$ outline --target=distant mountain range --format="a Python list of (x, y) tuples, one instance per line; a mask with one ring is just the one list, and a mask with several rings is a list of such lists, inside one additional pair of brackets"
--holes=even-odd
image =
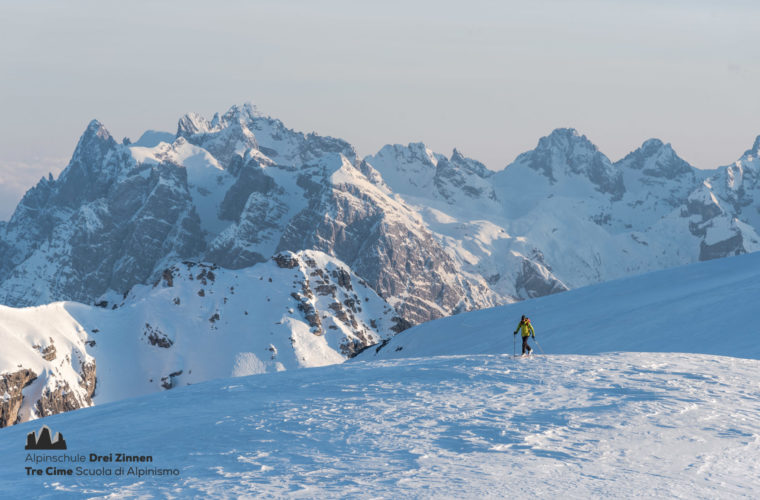
[(278, 120), (259, 114), (252, 105), (236, 106), (209, 121), (193, 113), (180, 118), (176, 134), (148, 131), (136, 143), (117, 143), (101, 123), (92, 121), (80, 140), (69, 165), (56, 180), (49, 176), (27, 192), (9, 221), (0, 226), (0, 303), (15, 306), (37, 305), (65, 299), (93, 303), (106, 293), (125, 293), (135, 284), (152, 283), (168, 268), (182, 260), (206, 262), (233, 270), (249, 267), (283, 251), (319, 250), (342, 261), (411, 323), (551, 293), (627, 275), (760, 250), (760, 139), (732, 165), (709, 171), (696, 169), (680, 158), (669, 145), (653, 139), (614, 164), (585, 137), (571, 129), (557, 129), (498, 173), (454, 150), (450, 157), (429, 150), (424, 144), (389, 145), (363, 160), (346, 141), (293, 131)]
[[(734, 164), (709, 171), (696, 169), (680, 158), (669, 145), (653, 138), (618, 162), (612, 162), (585, 137), (572, 129), (557, 129), (498, 173), (454, 150), (449, 157), (418, 143), (385, 146), (376, 154), (360, 159), (352, 146), (343, 140), (295, 131), (245, 104), (209, 120), (193, 113), (180, 118), (176, 134), (149, 130), (138, 140), (117, 142), (99, 121), (89, 123), (68, 165), (58, 178), (46, 177), (26, 193), (8, 222), (0, 222), (0, 303), (17, 308), (72, 300), (87, 305), (55, 304), (30, 311), (57, 311), (58, 319), (35, 331), (33, 315), (21, 322), (29, 327), (17, 340), (34, 355), (21, 367), (9, 356), (0, 359), (0, 382), (15, 386), (40, 385), (35, 401), (25, 407), (13, 393), (0, 407), (8, 415), (42, 415), (91, 404), (95, 391), (95, 357), (101, 373), (103, 356), (92, 330), (113, 331), (146, 349), (140, 371), (130, 371), (122, 396), (138, 384), (142, 392), (234, 373), (237, 365), (245, 373), (337, 362), (412, 325), (448, 315), (505, 304), (639, 273), (760, 250), (760, 138)], [(233, 347), (215, 371), (188, 360), (206, 340), (178, 341), (190, 329), (200, 335), (221, 334)], [(276, 269), (294, 276), (285, 289), (246, 282)], [(266, 322), (238, 316), (248, 309), (229, 288), (248, 290), (251, 308), (268, 312)], [(223, 279), (226, 291), (197, 287), (202, 268)], [(46, 349), (64, 343), (70, 348), (62, 366), (41, 366), (59, 358)], [(318, 339), (300, 338), (310, 348), (300, 351), (291, 340), (304, 331)], [(68, 341), (56, 341), (46, 331), (59, 327)], [(123, 307), (133, 307), (136, 316), (126, 319)], [(7, 318), (21, 313), (5, 307)], [(236, 355), (255, 352), (253, 359)]]

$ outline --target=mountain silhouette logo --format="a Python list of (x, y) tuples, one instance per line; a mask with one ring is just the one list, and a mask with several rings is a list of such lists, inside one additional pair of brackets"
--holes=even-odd
[(27, 434), (25, 450), (66, 450), (67, 448), (66, 442), (61, 433), (55, 433), (55, 439), (52, 439), (52, 433), (49, 427), (45, 425), (36, 433), (33, 431)]

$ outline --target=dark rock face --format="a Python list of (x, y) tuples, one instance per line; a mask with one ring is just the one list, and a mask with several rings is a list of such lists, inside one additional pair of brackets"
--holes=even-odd
[(685, 206), (686, 208), (684, 215), (689, 216), (695, 216), (699, 217), (701, 223), (723, 214), (723, 211), (719, 205), (705, 198), (691, 197), (687, 202)]
[(220, 218), (232, 221), (239, 221), (248, 200), (252, 193), (259, 193), (265, 199), (269, 193), (277, 190), (276, 184), (273, 178), (267, 175), (256, 160), (252, 160), (241, 169), (235, 182), (227, 192), (220, 207), (219, 212)]
[(722, 241), (710, 245), (704, 242), (701, 242), (699, 260), (703, 261), (747, 253), (743, 246), (743, 235), (738, 231), (736, 234)]
[[(21, 369), (15, 372), (0, 375), (0, 429), (19, 422), (19, 417), (18, 413), (23, 400), (22, 389), (27, 386), (37, 379), (37, 374), (27, 369)], [(5, 393), (9, 397), (1, 397)]]
[(149, 344), (156, 347), (168, 349), (174, 344), (173, 340), (166, 334), (156, 327), (151, 326), (149, 323), (145, 323), (145, 329), (143, 335), (146, 339)]
[(280, 268), (292, 269), (299, 266), (299, 261), (294, 255), (286, 253), (279, 253), (272, 258)]
[[(92, 405), (92, 397), (96, 388), (96, 365), (94, 360), (90, 362), (80, 362), (78, 389), (70, 387), (68, 383), (57, 378), (55, 374), (44, 373), (42, 381), (45, 386), (37, 399), (31, 402), (35, 414), (40, 417), (52, 415)], [(0, 397), (0, 428), (21, 422), (21, 418), (19, 414), (24, 398), (23, 389), (38, 380), (38, 375), (31, 370), (23, 368), (15, 372), (0, 375), (0, 395), (7, 394), (5, 398)], [(45, 359), (51, 361), (55, 358)], [(49, 383), (52, 377), (53, 383)]]
[(178, 370), (168, 374), (167, 376), (161, 378), (161, 386), (165, 389), (169, 390), (177, 386), (179, 382), (178, 378), (183, 374), (183, 370)]
[(77, 391), (73, 391), (67, 382), (59, 382), (55, 389), (46, 388), (42, 393), (34, 408), (39, 416), (47, 416), (90, 406), (92, 405), (92, 399), (96, 386), (96, 366), (94, 361), (91, 363), (82, 363), (80, 370), (80, 379), (79, 384), (81, 388), (85, 390), (84, 396), (80, 397)]
[(533, 260), (523, 259), (523, 264), (522, 269), (516, 281), (516, 286), (518, 290), (524, 290), (526, 295), (531, 298), (563, 292), (568, 290), (567, 286), (555, 278), (551, 274), (544, 266)]
[(56, 348), (53, 342), (53, 338), (50, 338), (50, 344), (43, 348), (38, 345), (32, 346), (39, 351), (43, 359), (47, 361), (52, 361), (56, 359)]
[(335, 256), (350, 266), (353, 271), (364, 278), (373, 289), (386, 299), (402, 295), (406, 298), (395, 307), (402, 317), (413, 324), (449, 314), (463, 303), (465, 310), (480, 306), (470, 298), (468, 287), (457, 274), (456, 265), (428, 230), (411, 222), (403, 224), (390, 218), (383, 205), (385, 201), (359, 189), (352, 184), (342, 184), (314, 192), (308, 206), (292, 219), (284, 231), (277, 251), (307, 249), (316, 249)]
[[(136, 284), (148, 281), (160, 261), (172, 256), (179, 258), (197, 254), (203, 247), (200, 224), (187, 189), (187, 177), (185, 169), (172, 164), (136, 165), (127, 148), (117, 144), (100, 123), (92, 122), (82, 137), (69, 165), (57, 181), (43, 179), (20, 203), (6, 229), (6, 238), (16, 243), (0, 259), (3, 263), (11, 262), (15, 276), (50, 281), (47, 285), (40, 284), (41, 292), (33, 287), (7, 284), (0, 288), (0, 302), (17, 306), (37, 304), (41, 301), (68, 299), (87, 303), (108, 289), (124, 291)], [(36, 256), (49, 262), (46, 274), (41, 275), (31, 265), (27, 266), (25, 260), (33, 261)], [(0, 280), (10, 278), (10, 266), (6, 266), (5, 274), (0, 276)]]

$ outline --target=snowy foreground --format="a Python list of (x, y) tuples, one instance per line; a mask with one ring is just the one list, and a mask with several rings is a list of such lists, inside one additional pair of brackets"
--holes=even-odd
[(63, 464), (95, 471), (113, 470), (122, 465), (144, 469), (177, 469), (180, 475), (139, 477), (27, 476), (25, 458), (30, 452), (23, 450), (27, 432), (40, 428), (39, 420), (0, 430), (0, 489), (5, 497), (165, 497), (170, 498), (255, 496), (385, 498), (420, 497), (614, 497), (705, 498), (756, 497), (760, 489), (760, 361), (698, 354), (612, 353), (592, 356), (556, 355), (524, 359), (503, 355), (471, 355), (362, 362), (213, 381), (46, 418), (43, 423), (66, 437), (69, 455), (110, 454), (151, 455), (154, 463), (121, 464), (109, 463)]

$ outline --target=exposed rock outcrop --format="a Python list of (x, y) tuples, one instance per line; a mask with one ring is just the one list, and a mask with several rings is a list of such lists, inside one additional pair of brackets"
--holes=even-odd
[(23, 399), (23, 389), (37, 379), (37, 374), (27, 369), (21, 369), (12, 373), (7, 373), (0, 375), (0, 428), (15, 424), (19, 422), (19, 411), (21, 407)]

